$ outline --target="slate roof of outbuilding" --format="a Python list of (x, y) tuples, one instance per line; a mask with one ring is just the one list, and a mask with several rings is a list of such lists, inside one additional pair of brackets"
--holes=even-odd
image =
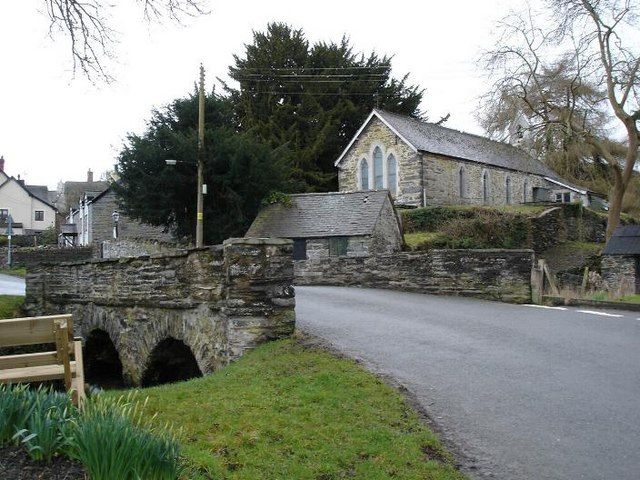
[(291, 206), (285, 206), (280, 203), (267, 206), (258, 215), (250, 227), (245, 236), (253, 237), (312, 238), (338, 236), (345, 236), (368, 235), (372, 234), (382, 209), (384, 202), (391, 199), (387, 190), (377, 190), (375, 191), (298, 194), (291, 195)]
[(640, 255), (640, 225), (628, 225), (617, 227), (610, 239), (608, 241), (603, 251), (603, 254), (612, 255)]

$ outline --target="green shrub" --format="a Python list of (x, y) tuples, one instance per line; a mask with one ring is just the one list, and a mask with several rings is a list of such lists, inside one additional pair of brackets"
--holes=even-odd
[(472, 218), (463, 218), (452, 220), (440, 229), (442, 234), (446, 239), (447, 248), (503, 248), (507, 249), (526, 248), (528, 244), (530, 225), (525, 216), (509, 214), (504, 214), (486, 210), (478, 211), (476, 216)]
[(100, 394), (86, 401), (83, 414), (79, 417), (72, 441), (71, 450), (73, 457), (82, 462), (91, 480), (109, 480), (113, 479), (128, 480), (146, 479), (163, 480), (175, 480), (179, 475), (179, 444), (169, 430), (153, 428), (152, 422), (144, 422), (141, 410), (133, 395), (116, 399), (105, 398)]
[(402, 211), (403, 224), (405, 233), (411, 233), (423, 231), (433, 231), (437, 230), (443, 225), (452, 220), (460, 218), (470, 218), (475, 216), (475, 209), (471, 208), (440, 206), (428, 207)]

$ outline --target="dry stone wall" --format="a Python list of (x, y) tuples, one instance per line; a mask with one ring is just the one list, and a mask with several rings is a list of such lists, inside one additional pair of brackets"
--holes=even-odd
[[(94, 255), (94, 251), (93, 247), (62, 248), (53, 246), (43, 246), (39, 247), (20, 247), (12, 249), (12, 266), (30, 268), (42, 263), (63, 262), (82, 261), (91, 259)], [(0, 247), (0, 265), (6, 266), (8, 258), (8, 247)]]
[(28, 271), (25, 307), (29, 315), (73, 313), (75, 318), (75, 334), (86, 338), (94, 328), (107, 331), (119, 354), (125, 378), (131, 384), (138, 385), (149, 362), (150, 353), (158, 343), (167, 338), (180, 340), (190, 347), (202, 372), (210, 373), (240, 356), (246, 351), (268, 340), (281, 338), (292, 333), (295, 325), (295, 303), (293, 285), (292, 242), (286, 239), (229, 239), (221, 246), (190, 250), (180, 254), (58, 264), (45, 264)]
[(432, 250), (425, 252), (400, 252), (384, 255), (351, 258), (347, 257), (300, 261), (294, 262), (296, 285), (337, 285), (382, 288), (416, 292), (468, 296), (519, 303), (531, 302), (531, 273), (534, 257), (533, 250)]

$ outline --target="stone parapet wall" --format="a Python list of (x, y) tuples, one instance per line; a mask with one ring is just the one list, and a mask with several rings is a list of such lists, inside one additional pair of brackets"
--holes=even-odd
[(635, 288), (636, 282), (636, 260), (634, 256), (614, 255), (602, 255), (601, 260), (601, 271), (602, 277), (608, 289), (612, 290), (618, 295), (625, 295), (637, 293)]
[(229, 239), (221, 246), (190, 250), (179, 254), (111, 260), (98, 260), (60, 264), (43, 264), (27, 272), (25, 308), (29, 315), (74, 313), (75, 333), (85, 338), (94, 328), (108, 332), (119, 354), (126, 380), (135, 385), (139, 383), (149, 362), (150, 353), (158, 343), (167, 338), (180, 340), (190, 347), (202, 372), (209, 373), (227, 364), (248, 350), (268, 340), (281, 338), (292, 333), (295, 325), (295, 304), (293, 284), (292, 242), (286, 239)]
[[(22, 267), (29, 268), (45, 263), (83, 261), (91, 259), (94, 255), (94, 251), (93, 247), (62, 248), (55, 246), (42, 246), (40, 247), (20, 247), (12, 248), (12, 266), (18, 268)], [(8, 247), (0, 247), (0, 265), (4, 266), (7, 265), (8, 255)]]
[(468, 296), (519, 303), (531, 302), (531, 270), (534, 258), (533, 250), (431, 250), (424, 252), (399, 252), (390, 254), (355, 258), (335, 258), (294, 262), (296, 285), (332, 285), (383, 288), (417, 292)]
[(100, 248), (101, 252), (100, 258), (109, 259), (125, 257), (134, 257), (152, 255), (171, 254), (183, 252), (186, 250), (173, 243), (167, 243), (149, 240), (142, 240), (127, 239), (123, 240), (109, 240), (103, 241)]

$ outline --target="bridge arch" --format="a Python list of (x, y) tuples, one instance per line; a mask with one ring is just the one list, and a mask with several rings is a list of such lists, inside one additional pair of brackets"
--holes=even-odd
[(202, 372), (199, 366), (195, 356), (190, 347), (184, 341), (171, 337), (166, 337), (157, 344), (151, 352), (145, 368), (140, 379), (140, 386), (146, 387), (168, 383), (172, 383), (202, 376)]
[(117, 349), (108, 332), (103, 329), (95, 328), (90, 331), (85, 338), (83, 350), (84, 367), (86, 380), (89, 384), (95, 385), (104, 388), (121, 388), (125, 386), (122, 363)]

